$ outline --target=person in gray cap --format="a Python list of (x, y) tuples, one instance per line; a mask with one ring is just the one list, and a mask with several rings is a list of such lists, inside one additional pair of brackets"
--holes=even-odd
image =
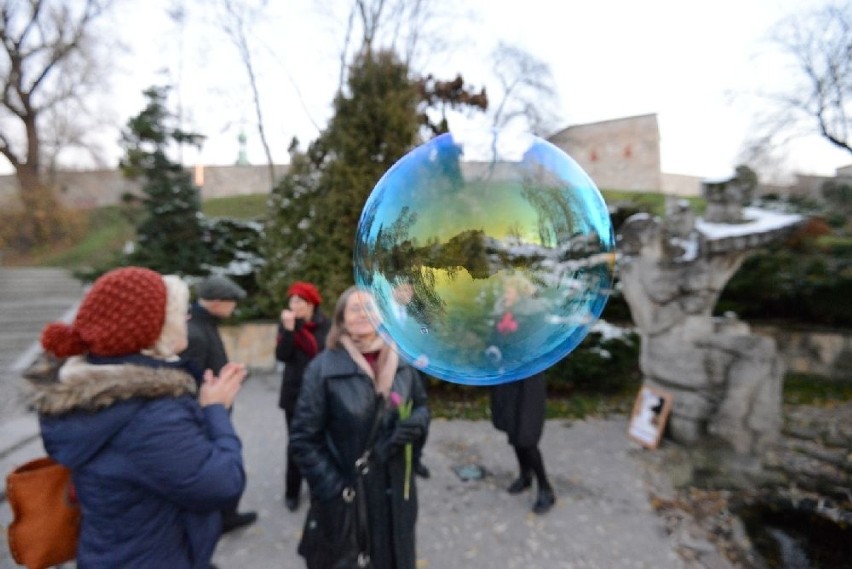
[[(213, 275), (200, 282), (196, 287), (197, 299), (190, 308), (188, 326), (188, 347), (179, 355), (199, 374), (210, 368), (215, 375), (228, 363), (228, 357), (219, 330), (220, 321), (231, 316), (236, 307), (238, 301), (245, 298), (246, 294), (244, 289), (227, 277), (219, 275)], [(233, 507), (222, 511), (222, 532), (226, 533), (254, 523), (258, 517), (255, 512), (238, 513), (236, 502)]]

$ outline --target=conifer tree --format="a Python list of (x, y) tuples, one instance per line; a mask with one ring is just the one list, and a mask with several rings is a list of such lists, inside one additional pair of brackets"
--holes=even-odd
[(289, 284), (297, 280), (307, 280), (315, 283), (330, 302), (354, 282), (352, 261), (355, 234), (362, 209), (371, 191), (382, 175), (419, 141), (418, 94), (408, 68), (393, 52), (365, 49), (351, 66), (345, 93), (338, 94), (334, 101), (334, 114), (327, 128), (309, 147), (305, 154), (294, 153), (289, 172), (273, 190), (269, 201), (270, 211), (261, 248), (266, 264), (258, 275), (260, 288), (269, 292), (269, 313), (286, 304), (286, 291)]
[(176, 119), (166, 108), (167, 88), (153, 86), (144, 92), (148, 104), (139, 114), (129, 120), (120, 142), (126, 153), (119, 166), (124, 175), (131, 179), (143, 178), (141, 205), (143, 212), (141, 221), (136, 228), (137, 240), (133, 251), (127, 255), (125, 262), (150, 268), (161, 272), (189, 275), (206, 274), (202, 269), (208, 256), (204, 241), (204, 221), (201, 213), (200, 192), (183, 166), (169, 159), (167, 152), (172, 145), (199, 144), (204, 137), (197, 134), (185, 132), (175, 125)]

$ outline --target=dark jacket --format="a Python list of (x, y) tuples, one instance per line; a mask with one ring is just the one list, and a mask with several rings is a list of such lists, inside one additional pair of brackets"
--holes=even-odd
[[(301, 387), (305, 369), (311, 358), (293, 342), (295, 334), (304, 324), (304, 320), (298, 319), (294, 331), (287, 330), (279, 323), (277, 335), (275, 355), (277, 360), (285, 364), (279, 398), (279, 406), (292, 416)], [(313, 320), (317, 325), (313, 333), (320, 351), (324, 350), (326, 338), (330, 327), (330, 322), (317, 306), (315, 310)]]
[[(398, 410), (390, 408), (382, 398), (376, 396), (372, 379), (360, 369), (343, 348), (326, 350), (313, 359), (307, 367), (290, 434), (290, 444), (294, 457), (310, 486), (312, 501), (323, 503), (337, 499), (345, 487), (352, 486), (355, 478), (354, 462), (364, 450), (378, 401), (382, 419), (376, 439), (377, 448), (387, 443), (398, 419)], [(403, 493), (406, 473), (406, 458), (402, 449), (396, 449), (388, 454), (375, 452), (365, 480), (372, 557), (375, 569), (415, 569), (415, 525), (418, 507), (415, 476), (410, 475), (410, 494), (406, 500)], [(418, 370), (400, 361), (392, 388), (404, 401), (413, 400), (411, 420), (420, 424), (425, 437), (430, 420), (425, 391)], [(397, 562), (393, 566), (392, 554)]]
[(131, 364), (94, 365), (81, 358), (72, 358), (62, 367), (62, 380), (38, 385), (35, 405), (39, 413), (43, 443), (49, 455), (70, 468), (83, 516), (77, 554), (77, 568), (133, 568), (208, 569), (221, 529), (220, 510), (238, 500), (245, 484), (241, 445), (223, 405), (200, 407), (196, 399), (194, 378), (178, 368), (156, 367), (138, 355)]
[(507, 433), (510, 445), (523, 447), (537, 446), (543, 431), (546, 408), (546, 381), (543, 372), (529, 378), (497, 385), (490, 388), (490, 401), (492, 421), (495, 428)]
[(191, 305), (190, 312), (190, 318), (187, 324), (188, 330), (188, 347), (180, 355), (181, 359), (189, 361), (194, 368), (202, 373), (209, 368), (217, 377), (221, 370), (229, 361), (218, 328), (220, 319), (209, 312), (197, 302)]

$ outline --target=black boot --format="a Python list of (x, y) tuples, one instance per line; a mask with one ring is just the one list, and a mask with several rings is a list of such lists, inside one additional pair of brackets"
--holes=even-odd
[(531, 486), (532, 480), (530, 474), (523, 474), (511, 483), (507, 489), (507, 492), (511, 494), (518, 494), (522, 492)]
[(295, 512), (299, 508), (300, 500), (299, 496), (297, 495), (295, 496), (285, 496), (284, 500), (286, 508), (291, 512)]
[(533, 513), (541, 515), (548, 512), (552, 508), (556, 501), (556, 497), (551, 487), (548, 487), (539, 489), (537, 498), (532, 509)]
[(232, 512), (228, 512), (223, 516), (222, 523), (222, 534), (228, 533), (254, 523), (257, 519), (257, 512), (246, 512), (242, 513)]

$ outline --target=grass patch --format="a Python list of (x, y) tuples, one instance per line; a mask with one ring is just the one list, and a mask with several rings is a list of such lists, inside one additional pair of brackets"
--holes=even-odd
[[(576, 393), (569, 395), (552, 388), (548, 394), (546, 413), (547, 419), (580, 419), (588, 417), (601, 417), (611, 415), (627, 415), (632, 408), (635, 392), (625, 392), (617, 394)], [(490, 420), (490, 409), (489, 392), (487, 387), (464, 386), (432, 380), (428, 388), (429, 406), (433, 417), (445, 419)]]
[(202, 204), (202, 211), (206, 217), (226, 217), (244, 220), (260, 218), (264, 216), (267, 210), (267, 203), (268, 194), (253, 194), (247, 195), (218, 198), (207, 200)]
[[(121, 206), (107, 206), (87, 211), (87, 229), (84, 236), (75, 243), (46, 250), (37, 250), (24, 255), (10, 253), (4, 256), (3, 262), (10, 266), (29, 266), (56, 267), (72, 270), (85, 269), (108, 264), (122, 249), (127, 241), (135, 239), (135, 228), (122, 213)], [(248, 219), (259, 219), (265, 214), (267, 194), (256, 194), (212, 199), (203, 202), (202, 211), (208, 217), (226, 217), (243, 220)]]
[(99, 265), (107, 262), (120, 252), (127, 241), (133, 239), (136, 232), (117, 205), (89, 210), (86, 223), (88, 228), (82, 239), (75, 243), (59, 247), (53, 247), (48, 250), (37, 250), (24, 257), (16, 258), (14, 264), (22, 266), (41, 266), (74, 269)]
[[(666, 194), (654, 192), (637, 192), (617, 190), (601, 190), (602, 195), (607, 203), (612, 204), (620, 202), (629, 202), (637, 205), (641, 209), (654, 215), (663, 216), (665, 213), (665, 206)], [(706, 207), (706, 201), (700, 197), (678, 197), (678, 199), (687, 199), (696, 215), (701, 215)]]
[(852, 381), (842, 381), (819, 375), (790, 373), (784, 378), (783, 397), (785, 404), (798, 405), (827, 405), (837, 402), (843, 402), (852, 400)]
[[(629, 415), (636, 395), (635, 389), (626, 389), (614, 394), (598, 394), (587, 392), (566, 393), (557, 388), (549, 390), (546, 413), (548, 419), (577, 419), (615, 415)], [(429, 385), (429, 405), (434, 417), (448, 419), (490, 420), (488, 388), (443, 384), (435, 380)], [(841, 381), (822, 376), (806, 374), (788, 374), (784, 380), (783, 398), (786, 405), (817, 405), (830, 406), (835, 403), (852, 400), (852, 381)]]

